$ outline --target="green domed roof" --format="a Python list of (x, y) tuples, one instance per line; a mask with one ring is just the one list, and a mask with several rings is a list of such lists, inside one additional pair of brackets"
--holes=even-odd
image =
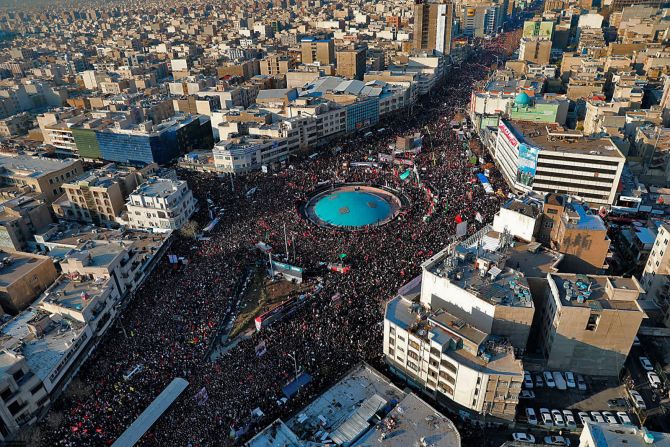
[(531, 99), (530, 99), (529, 95), (524, 92), (520, 92), (516, 97), (515, 100), (515, 104), (518, 105), (527, 105), (529, 104)]

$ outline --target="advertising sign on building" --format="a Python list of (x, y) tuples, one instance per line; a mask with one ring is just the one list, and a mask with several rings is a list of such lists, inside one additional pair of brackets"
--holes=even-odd
[(533, 147), (523, 143), (519, 145), (519, 152), (517, 176), (517, 182), (518, 182), (526, 186), (532, 186), (533, 181), (536, 174), (538, 158), (538, 156), (540, 149), (537, 147)]
[(512, 132), (504, 123), (505, 122), (500, 121), (498, 128), (503, 137), (512, 148), (518, 148), (519, 142)]

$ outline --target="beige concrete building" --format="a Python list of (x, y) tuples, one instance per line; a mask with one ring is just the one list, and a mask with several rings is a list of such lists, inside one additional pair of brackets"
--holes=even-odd
[(623, 366), (645, 314), (637, 301), (640, 294), (644, 292), (635, 278), (629, 278), (558, 273), (547, 275), (548, 288), (543, 306), (538, 309), (541, 341), (541, 349), (547, 360), (547, 368), (553, 370), (571, 371), (582, 374), (600, 376), (618, 376)]
[(53, 222), (53, 220), (47, 204), (40, 194), (32, 193), (30, 194), (22, 194), (2, 202), (2, 211), (0, 211), (0, 248), (19, 251), (31, 251), (34, 247), (34, 235), (45, 228)]
[(48, 287), (54, 282), (58, 275), (50, 257), (20, 252), (6, 251), (0, 251), (0, 304), (6, 312), (15, 314), (25, 309)]
[(588, 206), (575, 200), (568, 196), (553, 194), (546, 194), (544, 203), (541, 229), (539, 238), (553, 249), (565, 255), (561, 265), (563, 270), (575, 273), (598, 273), (606, 269), (606, 259), (611, 241), (607, 235), (607, 228), (601, 217), (589, 211)]
[(451, 1), (427, 2), (416, 2), (414, 6), (414, 18), (413, 41), (412, 49), (418, 51), (430, 51), (435, 50), (446, 55), (450, 54), (452, 46), (452, 32), (454, 17), (454, 5)]
[(29, 113), (23, 112), (0, 121), (0, 136), (7, 137), (12, 137), (21, 136), (27, 134), (32, 125), (32, 119)]
[(110, 224), (115, 222), (125, 208), (125, 200), (132, 191), (145, 180), (145, 176), (156, 168), (154, 164), (140, 170), (126, 169), (119, 169), (115, 164), (110, 164), (99, 169), (91, 171), (76, 179), (63, 185), (65, 195), (56, 200), (52, 206), (56, 215), (62, 218), (99, 224)]
[(42, 193), (49, 204), (63, 193), (62, 184), (82, 174), (84, 170), (81, 160), (68, 159), (64, 160), (51, 159), (21, 155), (12, 156), (8, 155), (0, 155), (0, 182), (5, 186), (25, 186), (35, 192)]
[(336, 63), (334, 43), (332, 39), (305, 38), (301, 40), (301, 46), (302, 64), (313, 64), (318, 62), (321, 65), (330, 65)]
[(524, 38), (520, 40), (519, 55), (519, 60), (535, 63), (541, 65), (546, 65), (550, 63), (550, 60), (552, 44), (551, 40), (549, 40), (538, 38)]
[(366, 48), (357, 48), (355, 49), (337, 50), (337, 75), (352, 79), (362, 80), (364, 76), (366, 68)]
[(274, 55), (270, 55), (260, 61), (260, 74), (273, 76), (278, 75), (285, 75), (287, 72), (295, 67), (293, 60), (288, 57), (284, 56)]

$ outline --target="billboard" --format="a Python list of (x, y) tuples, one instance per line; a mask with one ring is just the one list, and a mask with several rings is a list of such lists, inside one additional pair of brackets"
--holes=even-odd
[(527, 186), (532, 186), (533, 181), (536, 174), (538, 158), (540, 148), (531, 146), (524, 143), (519, 145), (519, 153), (517, 175), (517, 182)]

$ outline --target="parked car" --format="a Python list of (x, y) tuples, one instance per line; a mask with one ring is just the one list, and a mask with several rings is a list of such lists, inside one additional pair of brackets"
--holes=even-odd
[(551, 414), (551, 413), (548, 409), (544, 408), (540, 408), (540, 415), (542, 420), (542, 424), (546, 426), (551, 427), (553, 426), (553, 420)]
[(636, 336), (634, 337), (633, 346), (637, 347), (641, 346), (641, 343), (638, 337)]
[(524, 371), (524, 387), (528, 389), (532, 389), (533, 387), (533, 381), (531, 375), (528, 371)]
[(593, 411), (590, 413), (593, 420), (597, 423), (604, 423), (606, 422), (602, 414), (596, 411)]
[(537, 374), (535, 377), (535, 387), (538, 388), (543, 388), (544, 386), (544, 382), (542, 376), (542, 374)]
[(627, 413), (623, 411), (620, 411), (616, 413), (616, 414), (623, 425), (633, 425), (631, 420)]
[(662, 384), (662, 383), (659, 377), (656, 373), (652, 371), (648, 371), (647, 374), (648, 379), (650, 384), (653, 388), (661, 388)]
[(629, 389), (628, 391), (633, 403), (637, 408), (642, 410), (646, 410), (646, 404), (640, 393), (635, 390), (631, 390)]
[(535, 412), (533, 408), (526, 408), (526, 410), (525, 411), (528, 423), (532, 425), (536, 425), (538, 424), (538, 420)]
[(560, 410), (554, 409), (552, 409), (551, 412), (553, 419), (554, 425), (557, 427), (565, 427), (565, 421), (562, 414)]
[(570, 428), (576, 428), (577, 424), (573, 414), (571, 410), (566, 409), (564, 410), (563, 411), (563, 415), (565, 419), (566, 423), (566, 426)]
[(605, 419), (606, 422), (611, 425), (618, 425), (618, 421), (614, 415), (610, 412), (608, 411), (604, 411), (603, 410), (602, 415)]
[(552, 373), (556, 387), (557, 389), (561, 390), (565, 390), (567, 389), (567, 385), (564, 378), (562, 373), (557, 371), (556, 371)]
[(565, 438), (562, 436), (546, 436), (544, 439), (544, 443), (549, 445), (564, 446), (569, 446), (571, 445), (569, 439)]
[(520, 393), (519, 398), (522, 399), (533, 399), (535, 398), (535, 394), (533, 391), (529, 390), (522, 390)]
[(565, 375), (565, 380), (568, 388), (576, 388), (576, 383), (574, 375), (572, 372), (566, 372)]
[(593, 422), (593, 420), (589, 415), (587, 412), (581, 411), (579, 412), (578, 413), (578, 418), (579, 418), (582, 425), (586, 425), (587, 422)]
[(533, 444), (535, 443), (535, 437), (531, 434), (524, 433), (520, 432), (516, 433), (513, 433), (512, 436), (513, 440), (517, 442)]
[(577, 388), (581, 391), (587, 391), (587, 386), (586, 381), (585, 381), (583, 376), (578, 374), (576, 376), (577, 384)]
[(609, 408), (620, 407), (625, 407), (627, 403), (625, 399), (621, 398), (617, 398), (615, 399), (611, 399), (607, 401), (608, 406)]
[(650, 360), (646, 357), (639, 357), (639, 361), (643, 368), (648, 371), (653, 371), (654, 369), (653, 365)]
[(547, 386), (547, 387), (552, 388), (552, 389), (556, 387), (556, 384), (553, 377), (552, 373), (548, 371), (544, 371), (543, 374), (544, 379)]

